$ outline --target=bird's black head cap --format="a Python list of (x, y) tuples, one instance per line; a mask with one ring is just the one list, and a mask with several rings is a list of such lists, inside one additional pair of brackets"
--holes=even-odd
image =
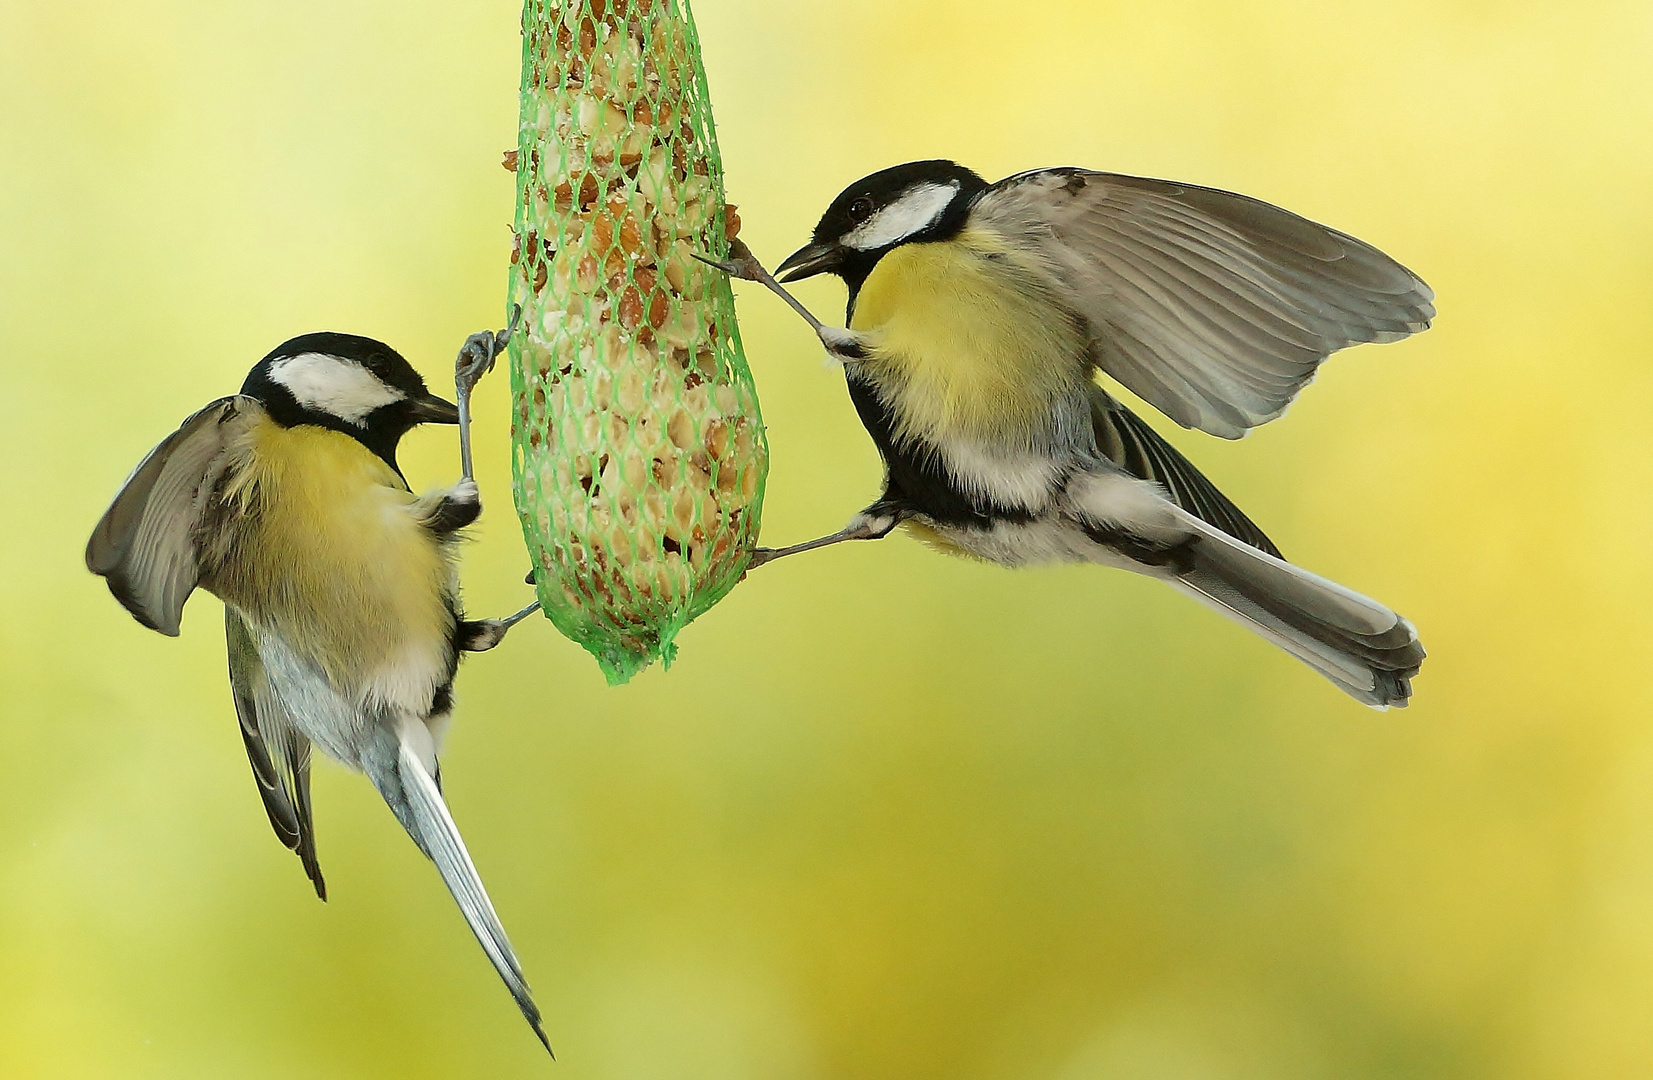
[(335, 430), (355, 438), (399, 472), (394, 455), (401, 436), (423, 422), (458, 423), (457, 406), (428, 392), (423, 379), (399, 353), (380, 341), (357, 335), (321, 331), (292, 338), (267, 354), (248, 374), (240, 392), (262, 402), (273, 421), (284, 426), (313, 425)]
[(849, 185), (833, 201), (816, 226), (811, 243), (784, 261), (779, 268), (782, 281), (793, 281), (829, 271), (845, 279), (854, 293), (883, 255), (903, 244), (943, 241), (952, 238), (963, 228), (974, 200), (990, 186), (979, 174), (950, 160), (934, 159), (907, 163), (875, 172)]

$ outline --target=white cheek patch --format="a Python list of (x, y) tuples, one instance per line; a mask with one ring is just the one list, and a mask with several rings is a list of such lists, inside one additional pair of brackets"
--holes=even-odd
[(301, 406), (329, 414), (361, 427), (366, 416), (377, 409), (405, 398), (404, 392), (383, 383), (363, 366), (321, 353), (306, 353), (273, 361), (269, 370), (270, 379), (286, 388)]
[(843, 238), (844, 245), (857, 250), (870, 251), (896, 243), (920, 231), (938, 219), (958, 194), (959, 186), (956, 181), (947, 184), (925, 183), (912, 186), (896, 201), (884, 207)]

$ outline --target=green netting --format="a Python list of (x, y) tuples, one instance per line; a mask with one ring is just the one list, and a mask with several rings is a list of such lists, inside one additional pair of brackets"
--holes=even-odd
[(511, 339), (515, 496), (545, 613), (562, 632), (591, 651), (612, 683), (624, 682), (658, 656), (670, 663), (675, 633), (722, 598), (740, 580), (757, 536), (768, 454), (755, 390), (741, 347), (728, 279), (691, 257), (697, 251), (725, 257), (739, 220), (726, 204), (700, 49), (686, 0), (526, 0), (515, 229), (509, 296), (523, 308), (521, 330)]

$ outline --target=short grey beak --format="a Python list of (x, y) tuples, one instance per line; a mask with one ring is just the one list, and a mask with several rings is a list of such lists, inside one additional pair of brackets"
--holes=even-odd
[(836, 243), (812, 242), (794, 253), (782, 262), (775, 271), (780, 282), (790, 282), (805, 279), (835, 269), (841, 261), (844, 249)]
[(459, 412), (455, 404), (435, 395), (427, 394), (425, 397), (411, 400), (411, 415), (415, 423), (457, 424), (459, 420)]

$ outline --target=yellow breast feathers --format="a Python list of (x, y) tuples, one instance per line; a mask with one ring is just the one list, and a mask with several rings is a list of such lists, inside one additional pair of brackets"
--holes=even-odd
[(432, 668), (433, 679), (445, 675), (450, 616), (444, 600), (454, 590), (455, 572), (444, 545), (437, 542), (408, 511), (414, 498), (394, 469), (345, 434), (310, 426), (284, 428), (266, 419), (250, 429), (242, 462), (224, 496), (231, 507), (244, 512), (235, 542), (211, 585), (213, 591), (309, 654), (342, 691), (362, 690), (388, 664), (404, 670)]
[(938, 440), (953, 436), (1016, 444), (1041, 427), (1056, 398), (1089, 380), (1089, 361), (1083, 329), (1050, 295), (1046, 275), (1031, 259), (991, 233), (968, 228), (949, 242), (906, 244), (884, 255), (867, 279), (856, 300), (851, 329), (863, 334), (870, 354), (861, 369), (896, 414), (897, 438)]

